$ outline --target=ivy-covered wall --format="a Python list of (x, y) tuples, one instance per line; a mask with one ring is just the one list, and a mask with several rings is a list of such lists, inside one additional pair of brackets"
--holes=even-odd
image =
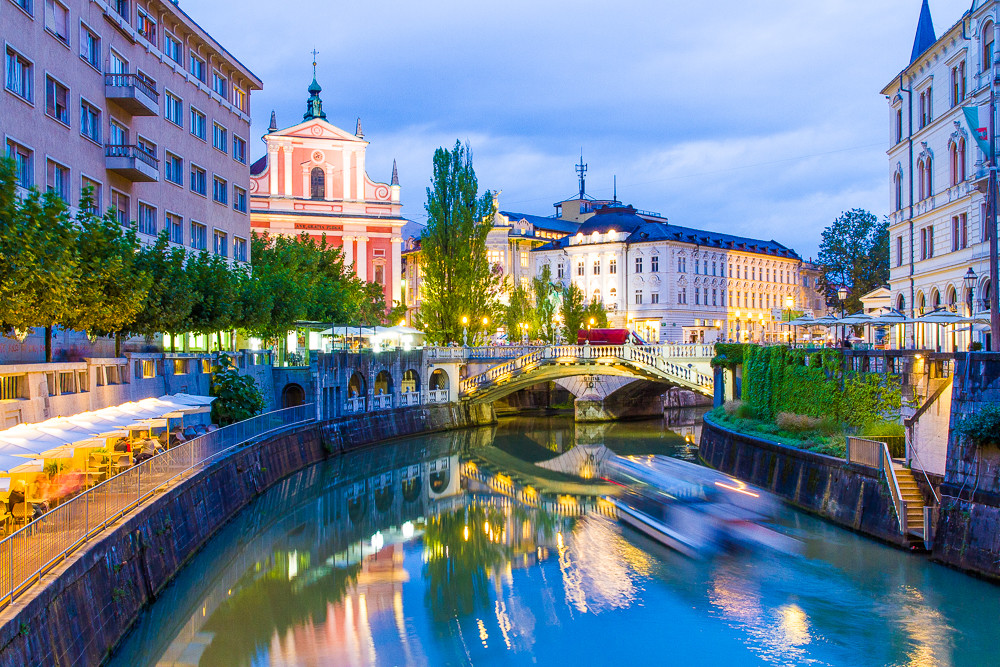
[(843, 352), (836, 349), (811, 350), (793, 349), (783, 346), (763, 346), (744, 344), (717, 344), (713, 365), (730, 368), (743, 364), (742, 400), (756, 418), (772, 422), (779, 413), (785, 412), (832, 420), (858, 427), (894, 418), (902, 405), (899, 376), (874, 373), (845, 373)]

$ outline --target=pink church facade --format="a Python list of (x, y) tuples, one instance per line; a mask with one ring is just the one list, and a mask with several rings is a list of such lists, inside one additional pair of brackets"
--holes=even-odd
[(270, 131), (264, 138), (268, 152), (250, 168), (251, 228), (259, 234), (299, 235), (305, 232), (318, 240), (325, 234), (327, 243), (341, 248), (347, 263), (360, 279), (382, 285), (387, 307), (401, 300), (401, 230), (406, 221), (401, 214), (400, 189), (394, 163), (391, 183), (374, 182), (366, 173), (365, 159), (368, 142), (364, 140), (359, 121), (356, 134), (349, 133), (327, 122), (319, 96), (320, 88), (315, 79), (309, 89), (310, 97), (303, 123), (278, 131), (273, 115)]

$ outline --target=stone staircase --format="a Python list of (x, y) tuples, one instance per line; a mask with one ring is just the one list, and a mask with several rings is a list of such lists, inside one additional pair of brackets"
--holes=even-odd
[(894, 459), (891, 464), (898, 484), (901, 498), (905, 503), (905, 535), (912, 535), (924, 539), (923, 518), (925, 501), (910, 468), (904, 466), (902, 462)]

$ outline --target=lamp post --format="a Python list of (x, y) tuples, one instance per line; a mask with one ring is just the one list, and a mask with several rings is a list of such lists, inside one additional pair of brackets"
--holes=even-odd
[(791, 314), (792, 316), (792, 308), (794, 304), (794, 300), (791, 295), (787, 295), (785, 299), (785, 303), (787, 310), (787, 315), (786, 322), (790, 322), (792, 319)]
[[(848, 290), (845, 286), (841, 286), (838, 290), (838, 295), (841, 307), (841, 319), (844, 319), (845, 311), (846, 300), (848, 296)], [(842, 330), (841, 343), (842, 348), (845, 344), (846, 340), (846, 328), (843, 324), (841, 327)]]
[(489, 318), (484, 316), (482, 319), (483, 331), (483, 345), (486, 345), (487, 338), (488, 334), (487, 331), (487, 327), (489, 323)]
[(974, 313), (974, 290), (978, 276), (971, 266), (965, 275), (963, 279), (967, 290), (970, 322), (969, 323), (969, 339), (967, 351), (971, 351), (973, 332), (973, 323), (971, 319)]
[(468, 316), (462, 316), (461, 320), (463, 327), (463, 346), (467, 347), (468, 345), (467, 334)]
[(588, 325), (588, 330), (594, 327), (596, 321), (594, 317), (590, 317)]

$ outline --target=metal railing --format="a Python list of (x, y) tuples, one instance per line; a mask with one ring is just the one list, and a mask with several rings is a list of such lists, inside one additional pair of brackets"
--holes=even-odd
[(0, 541), (0, 607), (11, 603), (46, 572), (92, 537), (181, 475), (203, 466), (212, 460), (249, 441), (289, 427), (313, 421), (315, 416), (314, 405), (308, 404), (264, 414), (227, 426), (171, 448), (156, 456), (121, 472), (65, 502)]
[(889, 489), (901, 532), (906, 535), (908, 531), (907, 509), (906, 502), (902, 495), (894, 468), (892, 464), (892, 457), (888, 445), (883, 442), (848, 436), (847, 441), (847, 463), (855, 463), (881, 470)]
[(126, 145), (106, 144), (106, 158), (134, 158), (143, 162), (154, 169), (158, 169), (158, 159), (154, 156), (150, 155), (146, 150), (136, 145)]
[(124, 73), (120, 74), (105, 74), (105, 85), (114, 88), (120, 88), (135, 87), (155, 102), (158, 102), (159, 94), (154, 85), (135, 74), (129, 73)]

